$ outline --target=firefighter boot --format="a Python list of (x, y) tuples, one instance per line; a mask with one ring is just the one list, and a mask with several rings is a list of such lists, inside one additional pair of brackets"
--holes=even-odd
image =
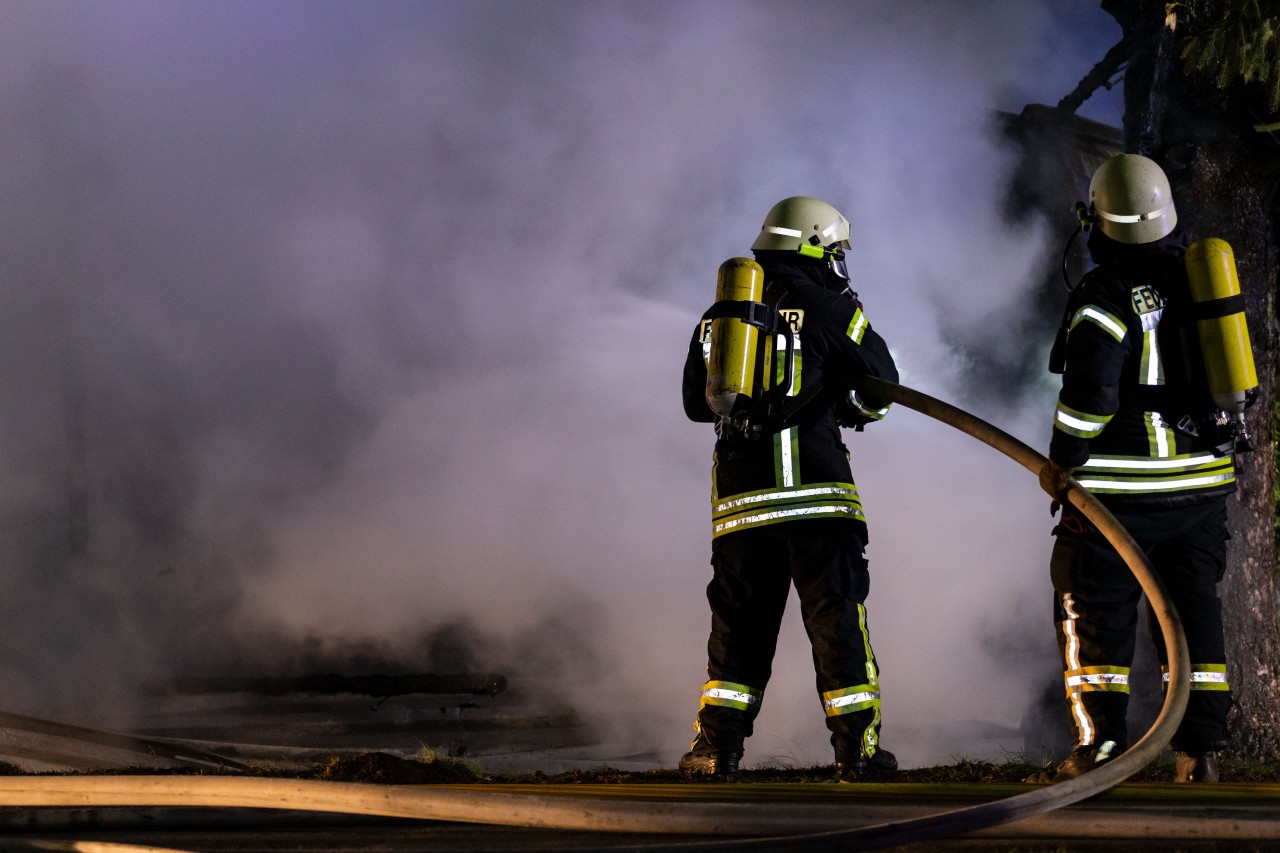
[(1203, 750), (1191, 752), (1177, 751), (1175, 759), (1175, 768), (1174, 781), (1180, 783), (1219, 782), (1218, 768), (1215, 750)]
[(1087, 744), (1076, 747), (1068, 758), (1058, 764), (1056, 768), (1032, 774), (1024, 780), (1029, 783), (1055, 784), (1077, 777), (1093, 769), (1123, 751), (1115, 741), (1108, 740), (1099, 745)]
[(743, 753), (741, 741), (715, 746), (704, 733), (700, 733), (688, 752), (679, 761), (679, 768), (687, 777), (704, 776), (723, 777), (736, 773)]
[(837, 782), (852, 782), (882, 780), (889, 778), (896, 772), (898, 766), (896, 758), (891, 752), (882, 748), (878, 748), (868, 755), (857, 739), (849, 735), (832, 734), (831, 740), (835, 750), (835, 767)]

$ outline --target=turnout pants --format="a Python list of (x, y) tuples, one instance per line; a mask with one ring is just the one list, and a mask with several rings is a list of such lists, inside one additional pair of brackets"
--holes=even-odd
[(713, 578), (706, 590), (713, 619), (708, 645), (708, 682), (704, 686), (696, 727), (703, 740), (718, 748), (741, 752), (743, 739), (751, 735), (771, 671), (781, 621), (792, 582), (797, 589), (804, 625), (811, 644), (817, 686), (838, 758), (860, 752), (871, 755), (877, 750), (880, 723), (879, 676), (869, 639), (865, 606), (870, 583), (860, 525), (843, 519), (797, 521), (763, 526), (721, 536), (712, 541)]
[[(1076, 730), (1076, 745), (1098, 744), (1109, 739), (1127, 747), (1126, 715), (1129, 697), (1129, 674), (1134, 651), (1140, 586), (1128, 567), (1097, 529), (1072, 507), (1064, 507), (1051, 560), (1059, 645), (1063, 658), (1067, 701)], [(1226, 673), (1221, 604), (1215, 587), (1224, 575), (1227, 533), (1225, 497), (1217, 497), (1189, 506), (1111, 509), (1142, 549), (1170, 595), (1186, 634), (1192, 666), (1190, 700), (1183, 720), (1171, 743), (1175, 749), (1192, 752), (1227, 746), (1226, 716), (1232, 702)], [(1158, 622), (1150, 620), (1153, 641), (1167, 681), (1167, 655)]]

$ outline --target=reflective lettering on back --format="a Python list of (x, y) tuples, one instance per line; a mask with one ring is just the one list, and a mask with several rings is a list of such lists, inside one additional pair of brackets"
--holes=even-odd
[(778, 313), (782, 319), (790, 325), (793, 333), (797, 333), (801, 330), (803, 323), (804, 311), (801, 309), (779, 309)]
[(701, 321), (701, 326), (699, 336), (700, 343), (709, 344), (710, 340), (712, 325), (713, 321), (708, 319)]
[(1148, 285), (1140, 285), (1131, 289), (1131, 300), (1134, 312), (1139, 317), (1143, 331), (1149, 331), (1153, 329), (1159, 324), (1165, 304), (1163, 297), (1154, 289)]

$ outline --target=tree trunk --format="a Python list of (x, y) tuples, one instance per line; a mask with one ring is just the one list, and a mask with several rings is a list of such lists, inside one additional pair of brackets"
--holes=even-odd
[[(1233, 246), (1260, 383), (1257, 400), (1246, 413), (1255, 451), (1239, 456), (1238, 491), (1229, 501), (1228, 569), (1219, 589), (1223, 603), (1229, 679), (1237, 706), (1229, 719), (1235, 751), (1252, 758), (1280, 758), (1280, 609), (1277, 602), (1276, 499), (1276, 439), (1272, 424), (1277, 378), (1276, 280), (1280, 259), (1280, 200), (1280, 149), (1274, 134), (1257, 131), (1260, 100), (1242, 84), (1229, 93), (1213, 88), (1211, 80), (1185, 73), (1175, 47), (1181, 31), (1167, 32), (1165, 3), (1146, 1), (1120, 3), (1103, 1), (1103, 8), (1116, 18), (1137, 46), (1125, 76), (1125, 150), (1145, 154), (1161, 164), (1168, 175), (1182, 228), (1193, 238), (1219, 236)], [(1178, 4), (1185, 9), (1204, 5), (1204, 1)]]

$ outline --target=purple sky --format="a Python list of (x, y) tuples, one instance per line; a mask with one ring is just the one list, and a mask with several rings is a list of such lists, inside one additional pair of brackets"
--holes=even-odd
[[(784, 195), (818, 195), (853, 221), (852, 270), (873, 322), (893, 347), (905, 383), (963, 406), (970, 402), (946, 332), (987, 328), (993, 348), (1023, 305), (1046, 234), (1035, 220), (1011, 232), (998, 213), (1012, 154), (990, 136), (991, 111), (1057, 103), (1120, 36), (1094, 0), (1070, 2), (236, 2), (0, 2), (0, 504), (3, 538), (6, 709), (86, 721), (127, 713), (136, 683), (223, 659), (234, 636), (319, 637), (322, 644), (379, 643), (392, 650), (447, 620), (465, 620), (494, 641), (501, 665), (562, 654), (562, 665), (544, 665), (585, 712), (676, 757), (688, 741), (704, 667), (711, 433), (680, 412), (680, 368), (693, 322), (712, 299), (718, 263), (746, 251), (766, 210)], [(872, 526), (870, 624), (884, 674), (885, 743), (909, 765), (977, 754), (973, 732), (1012, 732), (1054, 661), (1009, 646), (1053, 653), (1047, 570), (1051, 518), (1032, 477), (995, 454), (906, 410), (848, 441)], [(804, 633), (789, 613), (775, 675), (747, 761), (829, 761)], [(979, 413), (1037, 447), (1046, 445), (1053, 388), (1046, 372), (1040, 407)], [(84, 493), (85, 550), (67, 553), (68, 469)], [(1119, 87), (1086, 103), (1084, 115), (1118, 124)], [(571, 625), (569, 648), (528, 650), (547, 624)]]

